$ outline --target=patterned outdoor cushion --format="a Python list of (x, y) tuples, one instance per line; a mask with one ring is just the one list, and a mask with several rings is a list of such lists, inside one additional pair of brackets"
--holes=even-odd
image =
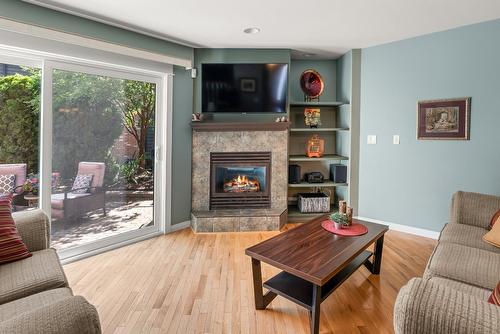
[(33, 256), (29, 251), (19, 235), (11, 213), (11, 199), (0, 199), (0, 264), (24, 259)]
[(488, 302), (495, 305), (500, 306), (500, 280), (499, 282), (495, 288), (492, 292), (491, 296), (489, 297)]
[(72, 187), (71, 192), (76, 193), (86, 193), (90, 191), (90, 186), (92, 181), (93, 175), (91, 174), (78, 174), (75, 179)]
[(16, 176), (13, 174), (2, 174), (4, 175), (0, 175), (0, 194), (5, 194), (13, 192), (15, 185)]

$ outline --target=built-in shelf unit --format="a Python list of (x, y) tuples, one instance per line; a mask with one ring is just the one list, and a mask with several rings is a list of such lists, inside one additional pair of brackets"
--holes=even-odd
[[(288, 222), (304, 222), (327, 213), (301, 213), (297, 207), (298, 193), (322, 191), (330, 195), (331, 201), (330, 213), (336, 211), (338, 199), (346, 199), (351, 206), (357, 206), (357, 199), (352, 199), (351, 195), (357, 196), (357, 189), (351, 193), (351, 180), (357, 188), (357, 179), (352, 181), (352, 177), (357, 177), (357, 172), (353, 172), (351, 162), (351, 155), (354, 155), (354, 167), (357, 168), (357, 147), (350, 142), (352, 138), (359, 135), (359, 124), (351, 121), (358, 122), (358, 117), (351, 117), (353, 84), (357, 84), (352, 77), (352, 54), (344, 56), (348, 62), (339, 64), (337, 60), (325, 61), (301, 61), (291, 60), (292, 77), (290, 78), (292, 87), (292, 97), (289, 106), (289, 164), (300, 165), (302, 179), (300, 183), (288, 183)], [(320, 101), (300, 101), (300, 92), (292, 80), (305, 69), (310, 68), (317, 69), (325, 80), (325, 93), (320, 97)], [(306, 142), (315, 133), (325, 140), (325, 154), (320, 158), (310, 158), (306, 156)], [(337, 183), (332, 181), (329, 174), (330, 164), (342, 164), (347, 166), (347, 183)], [(305, 125), (304, 112), (305, 108), (320, 108), (321, 125), (317, 128), (311, 128)], [(325, 179), (323, 183), (309, 183), (304, 180), (304, 174), (311, 172), (321, 172)]]

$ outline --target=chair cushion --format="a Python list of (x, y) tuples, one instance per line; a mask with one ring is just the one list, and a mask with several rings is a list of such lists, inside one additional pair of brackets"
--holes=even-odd
[(77, 194), (87, 193), (90, 191), (90, 187), (92, 182), (93, 174), (78, 174), (75, 179), (73, 185), (71, 189), (71, 192)]
[(482, 239), (484, 235), (489, 231), (480, 227), (463, 224), (451, 223), (446, 225), (441, 233), (439, 240), (440, 242), (460, 244), (462, 245), (494, 252), (500, 253), (500, 249), (493, 246), (489, 244)]
[(496, 223), (492, 228), (492, 229), (483, 236), (483, 240), (487, 243), (493, 246), (500, 252), (500, 223)]
[(16, 177), (14, 174), (0, 174), (0, 194), (3, 194), (12, 193), (15, 187), (15, 183)]
[(33, 256), (22, 260), (1, 265), (0, 268), (0, 304), (2, 304), (47, 290), (68, 286), (67, 280), (65, 276), (57, 255), (55, 249), (47, 249), (38, 251), (32, 253)]
[[(51, 195), (51, 205), (53, 209), (60, 209), (60, 210), (64, 209), (64, 193), (57, 193), (59, 194), (55, 194)], [(91, 194), (87, 193), (73, 193), (69, 192), (71, 193), (67, 193), (67, 199), (74, 199), (79, 197), (88, 196)]]
[[(101, 162), (80, 162), (78, 166), (78, 174), (92, 174), (93, 176), (91, 187), (94, 188), (102, 187), (103, 186), (105, 171), (105, 163)], [(91, 189), (91, 192), (95, 192), (97, 189)]]
[(470, 284), (487, 289), (492, 290), (496, 285), (500, 276), (500, 254), (462, 245), (450, 243), (439, 243), (435, 249), (423, 277), (429, 279), (437, 276), (451, 279)]
[(27, 163), (22, 163), (18, 164), (0, 164), (0, 174), (13, 174), (16, 176), (15, 183), (15, 187), (20, 187), (16, 189), (16, 193), (20, 194), (23, 190), (20, 186), (24, 184), (26, 180), (27, 167)]
[(12, 215), (12, 198), (8, 198), (0, 200), (0, 264), (24, 259), (33, 255), (31, 254), (22, 240), (19, 234)]
[(467, 294), (472, 295), (482, 300), (486, 301), (491, 294), (491, 290), (479, 287), (461, 282), (446, 278), (440, 277), (431, 277), (430, 281), (449, 287)]
[(59, 288), (45, 291), (38, 293), (22, 298), (0, 305), (0, 321), (4, 321), (11, 318), (23, 313), (29, 312), (33, 310), (38, 308), (47, 306), (53, 303), (72, 296), (72, 291), (68, 288)]

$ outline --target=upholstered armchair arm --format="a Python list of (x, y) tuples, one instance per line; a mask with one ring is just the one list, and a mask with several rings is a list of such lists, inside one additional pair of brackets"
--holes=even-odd
[(394, 309), (394, 328), (396, 334), (423, 334), (427, 333), (456, 334), (476, 333), (489, 334), (500, 333), (500, 308), (476, 297), (437, 283), (419, 278), (413, 278), (400, 291), (397, 297)]
[(491, 220), (496, 211), (500, 210), (500, 197), (491, 195), (459, 191), (453, 195), (451, 209), (451, 222), (454, 223), (465, 224), (484, 228), (488, 228)]
[(89, 334), (97, 334), (101, 333), (101, 329), (98, 314), (94, 306), (90, 305), (82, 296), (73, 296), (47, 306), (36, 309), (30, 312), (23, 313), (13, 318), (0, 322), (0, 333), (21, 334), (36, 334), (40, 333), (49, 334), (66, 334), (70, 333)]
[(17, 229), (23, 241), (26, 245), (29, 251), (32, 252), (49, 248), (50, 238), (50, 230), (48, 218), (41, 209), (27, 211), (15, 212), (12, 215), (16, 224)]

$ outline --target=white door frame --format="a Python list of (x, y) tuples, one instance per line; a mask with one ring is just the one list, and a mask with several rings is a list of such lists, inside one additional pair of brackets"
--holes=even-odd
[(36, 51), (28, 50), (21, 52), (0, 48), (0, 59), (2, 63), (42, 67), (40, 133), (40, 165), (40, 207), (50, 218), (51, 210), (51, 193), (52, 153), (52, 74), (54, 69), (73, 71), (155, 83), (157, 88), (156, 95), (155, 128), (155, 155), (154, 226), (127, 232), (80, 246), (58, 252), (63, 262), (71, 261), (142, 240), (171, 231), (171, 159), (172, 137), (172, 80), (173, 74), (139, 69), (115, 64), (90, 61), (62, 55), (42, 54)]
[[(52, 167), (52, 121), (53, 117), (52, 96), (52, 74), (55, 69), (60, 70), (106, 76), (115, 78), (142, 81), (156, 84), (155, 136), (154, 198), (154, 225), (108, 237), (87, 244), (57, 251), (62, 260), (74, 260), (113, 246), (117, 244), (121, 245), (130, 241), (134, 241), (164, 233), (167, 225), (166, 220), (165, 207), (166, 199), (167, 169), (163, 155), (163, 148), (167, 146), (166, 137), (166, 120), (164, 116), (169, 114), (166, 109), (165, 83), (166, 85), (165, 75), (153, 76), (113, 69), (108, 67), (49, 60), (43, 63), (42, 115), (43, 137), (41, 175), (47, 184), (51, 179)], [(50, 217), (51, 209), (50, 197), (51, 193), (51, 186), (42, 182), (41, 207)]]

